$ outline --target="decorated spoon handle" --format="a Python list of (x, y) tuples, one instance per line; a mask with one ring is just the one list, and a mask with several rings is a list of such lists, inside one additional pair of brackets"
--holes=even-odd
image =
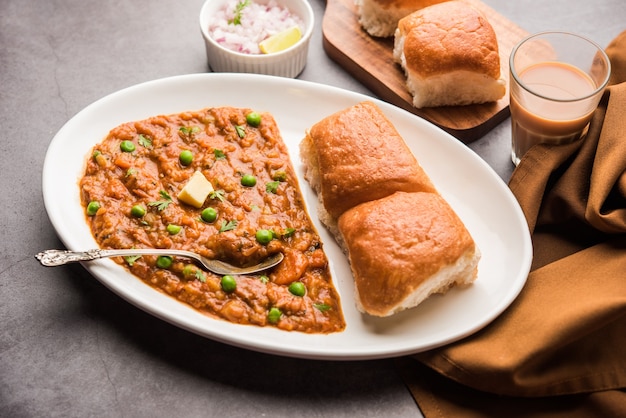
[(85, 251), (53, 250), (55, 249), (40, 252), (35, 256), (43, 266), (56, 266), (63, 265), (68, 263), (84, 261), (89, 261), (104, 257), (111, 256), (105, 250), (97, 249), (93, 249)]

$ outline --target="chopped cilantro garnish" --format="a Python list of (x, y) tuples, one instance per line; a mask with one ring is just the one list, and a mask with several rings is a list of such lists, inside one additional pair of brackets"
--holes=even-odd
[(319, 310), (319, 311), (324, 312), (329, 310), (332, 308), (328, 305), (323, 303), (315, 303), (313, 306)]
[(125, 256), (124, 259), (126, 261), (128, 265), (132, 267), (135, 261), (137, 261), (140, 257), (141, 259), (141, 255), (134, 255), (132, 256)]
[(217, 190), (210, 192), (209, 197), (212, 199), (218, 200), (221, 202), (225, 201), (224, 200), (224, 194), (225, 194), (224, 190), (220, 190), (222, 189), (218, 190)]
[(241, 125), (235, 125), (235, 127), (237, 134), (239, 137), (240, 138), (244, 138), (246, 133), (245, 128), (245, 126)]
[(228, 24), (239, 25), (241, 24), (241, 17), (243, 9), (250, 4), (250, 0), (244, 0), (239, 2), (236, 6), (234, 11), (234, 15), (233, 19), (229, 20)]
[(148, 137), (142, 134), (140, 134), (138, 139), (138, 143), (142, 146), (146, 148), (151, 149), (152, 147), (152, 140)]
[(274, 181), (266, 183), (266, 191), (269, 193), (273, 193), (275, 194), (277, 190), (280, 183), (279, 181)]
[(148, 206), (155, 207), (158, 209), (156, 210), (162, 211), (166, 209), (171, 202), (172, 204), (172, 198), (166, 191), (162, 190), (159, 193), (162, 198), (161, 200), (155, 201), (148, 203)]
[(197, 271), (196, 269), (195, 275), (196, 279), (204, 283), (205, 281), (206, 283), (206, 277), (202, 271), (198, 269)]
[(267, 284), (269, 281), (269, 277), (265, 275), (261, 275), (259, 278), (260, 280), (263, 284)]
[(183, 134), (187, 136), (191, 136), (196, 133), (200, 131), (200, 128), (196, 126), (183, 126), (179, 128), (179, 131)]
[(226, 157), (225, 153), (221, 150), (217, 149), (214, 149), (214, 155), (216, 159), (216, 160), (225, 159)]
[(293, 236), (294, 232), (295, 234), (295, 230), (296, 229), (290, 227), (286, 228), (282, 235), (283, 238), (287, 238)]
[(136, 170), (134, 168), (130, 167), (126, 172), (125, 177), (128, 177), (136, 174)]
[(222, 224), (219, 230), (220, 233), (235, 229), (237, 225), (237, 220), (232, 220), (228, 222), (222, 222)]

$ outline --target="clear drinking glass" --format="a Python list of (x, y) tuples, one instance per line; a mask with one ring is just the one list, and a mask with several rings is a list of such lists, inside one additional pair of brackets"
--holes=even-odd
[(608, 82), (610, 74), (610, 61), (603, 49), (595, 43), (581, 36), (565, 32), (543, 32), (527, 37), (514, 47), (510, 56), (510, 106), (512, 129), (512, 148), (511, 155), (513, 163), (517, 165), (528, 149), (538, 143), (563, 144), (577, 140), (588, 124)]

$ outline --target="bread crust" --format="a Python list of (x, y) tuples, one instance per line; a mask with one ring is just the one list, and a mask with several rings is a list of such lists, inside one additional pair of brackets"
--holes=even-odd
[(418, 191), (435, 192), (435, 187), (395, 128), (378, 107), (371, 102), (365, 101), (331, 115), (312, 126), (301, 146), (301, 156), (305, 164), (305, 177), (320, 196), (320, 200), (331, 218), (336, 219), (348, 209), (364, 202), (384, 197), (396, 191), (414, 192)]
[(398, 21), (398, 34), (404, 38), (405, 69), (414, 72), (423, 78), (462, 70), (483, 74), (495, 79), (499, 78), (501, 74), (499, 51), (495, 31), (486, 18), (472, 6), (459, 1), (448, 1), (416, 11)]
[(411, 9), (416, 10), (435, 4), (440, 3), (448, 0), (369, 0), (378, 4), (383, 8), (400, 9)]
[(388, 316), (401, 310), (415, 306), (433, 293), (444, 292), (456, 284), (469, 284), (476, 278), (479, 252), (468, 230), (449, 204), (438, 193), (410, 193), (398, 192), (384, 198), (364, 203), (348, 210), (339, 218), (338, 227), (347, 248), (355, 283), (357, 307), (362, 311), (375, 316)]
[(409, 14), (424, 7), (439, 3), (446, 0), (355, 0), (359, 22), (369, 35), (376, 37), (390, 37), (394, 35), (399, 20)]

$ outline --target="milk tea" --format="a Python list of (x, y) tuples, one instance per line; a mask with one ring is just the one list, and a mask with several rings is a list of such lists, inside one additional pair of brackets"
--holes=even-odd
[(595, 107), (587, 100), (574, 100), (591, 96), (596, 89), (596, 85), (589, 75), (574, 66), (559, 62), (542, 62), (532, 65), (518, 73), (518, 78), (529, 91), (525, 91), (518, 85), (512, 85), (511, 90), (510, 107), (512, 126), (513, 145), (512, 154), (516, 164), (531, 146), (540, 143), (561, 144), (571, 142), (577, 139), (589, 121)]

